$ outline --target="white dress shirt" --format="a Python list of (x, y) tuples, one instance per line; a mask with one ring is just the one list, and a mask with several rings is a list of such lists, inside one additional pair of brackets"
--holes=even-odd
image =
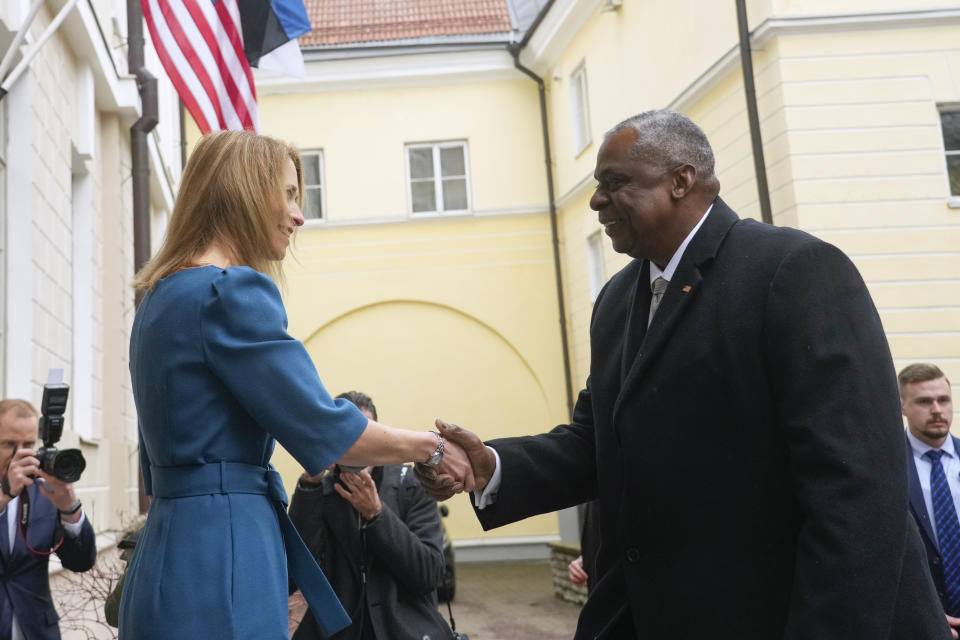
[[(915, 437), (908, 429), (905, 433), (910, 443), (924, 499), (925, 506), (931, 521), (933, 534), (936, 540), (938, 535), (933, 506), (931, 491), (930, 474), (933, 462), (925, 454), (934, 448)], [(955, 508), (960, 514), (960, 460), (954, 446), (952, 437), (948, 435), (940, 450), (945, 453), (941, 458), (941, 462), (952, 496)]]
[[(706, 219), (712, 209), (713, 205), (712, 203), (694, 228), (690, 231), (673, 255), (663, 270), (650, 260), (650, 288), (653, 292), (653, 283), (660, 276), (669, 283), (672, 279), (678, 265), (688, 245)], [(654, 308), (651, 308), (648, 318), (648, 328), (653, 316)]]
[[(681, 243), (663, 270), (650, 260), (650, 286), (652, 292), (654, 280), (658, 277), (662, 277), (669, 282), (673, 277), (675, 271), (687, 247), (706, 219), (713, 207), (712, 202), (707, 210)], [(482, 509), (495, 502), (501, 480), (500, 458), (495, 449), (488, 447), (494, 453), (496, 460), (496, 467), (488, 484), (480, 494), (474, 493), (474, 501), (477, 508)], [(652, 311), (648, 319), (648, 326), (653, 316)]]

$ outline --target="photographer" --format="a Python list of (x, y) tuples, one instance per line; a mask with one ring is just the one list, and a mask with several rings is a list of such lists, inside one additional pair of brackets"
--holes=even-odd
[[(15, 640), (59, 640), (58, 618), (50, 593), (48, 577), (48, 561), (50, 553), (56, 553), (65, 568), (79, 573), (93, 568), (96, 558), (95, 535), (70, 482), (66, 483), (42, 471), (35, 456), (38, 443), (38, 413), (31, 404), (23, 400), (12, 399), (0, 401), (0, 538), (0, 577), (5, 588), (0, 591), (0, 637)], [(26, 524), (20, 524), (25, 510), (28, 514)]]
[[(344, 468), (311, 476), (305, 473), (299, 481), (290, 506), (289, 515), (325, 573), (352, 620), (352, 625), (332, 636), (332, 640), (450, 640), (454, 635), (439, 613), (436, 591), (443, 577), (442, 527), (436, 503), (424, 493), (412, 469), (401, 464), (350, 471)], [(377, 420), (376, 410), (370, 398), (363, 393), (352, 391), (337, 396), (351, 401), (371, 420)], [(307, 613), (294, 636), (294, 640), (312, 640), (323, 638), (311, 613)]]

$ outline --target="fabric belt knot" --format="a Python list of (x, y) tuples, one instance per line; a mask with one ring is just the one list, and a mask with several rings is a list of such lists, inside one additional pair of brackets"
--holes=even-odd
[(325, 576), (295, 528), (286, 511), (287, 495), (279, 473), (270, 464), (266, 467), (230, 461), (220, 461), (202, 464), (165, 467), (151, 465), (150, 470), (152, 494), (158, 498), (175, 499), (206, 495), (239, 493), (262, 495), (270, 499), (276, 511), (286, 552), (288, 572), (304, 596), (321, 632), (328, 637), (349, 626), (351, 621)]
[(288, 497), (280, 475), (271, 465), (266, 472), (266, 478), (268, 489), (268, 497), (275, 502), (282, 504), (284, 508), (288, 506)]
[(941, 461), (944, 452), (940, 450), (929, 450), (924, 455), (931, 460), (931, 472), (930, 477), (931, 493), (944, 581), (944, 608), (949, 615), (956, 616), (960, 613), (960, 523), (953, 498)]

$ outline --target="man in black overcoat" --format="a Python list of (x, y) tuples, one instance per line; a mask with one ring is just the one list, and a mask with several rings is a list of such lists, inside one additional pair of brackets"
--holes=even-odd
[[(581, 615), (575, 639), (714, 640), (939, 640), (951, 637), (926, 568), (918, 531), (908, 514), (905, 456), (896, 377), (880, 319), (860, 275), (842, 251), (803, 232), (740, 219), (720, 198), (712, 151), (704, 133), (684, 115), (655, 110), (624, 121), (608, 133), (599, 151), (595, 174), (598, 186), (590, 201), (616, 250), (635, 259), (608, 282), (596, 300), (591, 320), (591, 372), (569, 423), (542, 435), (496, 440), (483, 444), (469, 431), (440, 424), (445, 436), (468, 447), (479, 487), (477, 516), (485, 529), (596, 499), (601, 544), (596, 561), (597, 582)], [(421, 468), (422, 479), (439, 498), (460, 487)]]

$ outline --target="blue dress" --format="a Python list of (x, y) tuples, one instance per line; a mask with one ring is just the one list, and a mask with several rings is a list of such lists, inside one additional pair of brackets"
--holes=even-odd
[(206, 486), (191, 473), (236, 467), (264, 472), (277, 440), (313, 475), (333, 463), (359, 438), (368, 421), (350, 402), (330, 398), (304, 346), (286, 333), (286, 315), (277, 287), (268, 277), (247, 267), (222, 268), (210, 266), (182, 270), (163, 279), (144, 297), (134, 321), (129, 356), (133, 391), (138, 413), (141, 463), (147, 492), (154, 496), (146, 524), (128, 569), (120, 609), (120, 637), (126, 640), (213, 639), (287, 640), (288, 636), (287, 602), (288, 586), (287, 561), (277, 503), (262, 491)]

